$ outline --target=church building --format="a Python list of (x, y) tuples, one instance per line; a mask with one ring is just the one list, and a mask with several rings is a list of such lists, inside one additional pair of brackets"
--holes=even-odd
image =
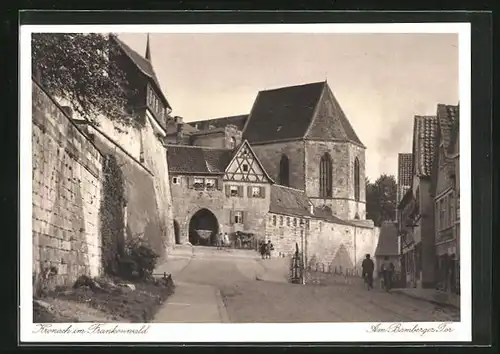
[(149, 153), (144, 148), (152, 145), (142, 137), (138, 146), (138, 160), (153, 168), (160, 165), (148, 160), (162, 152), (168, 172), (160, 174), (166, 179), (156, 187), (168, 186), (168, 191), (156, 194), (168, 196), (168, 202), (162, 201), (171, 206), (171, 226), (176, 244), (213, 245), (216, 233), (225, 232), (232, 238), (238, 231), (254, 234), (258, 240), (272, 240), (278, 255), (290, 255), (299, 244), (309, 261), (351, 269), (357, 268), (366, 253), (374, 254), (378, 239), (378, 231), (371, 220), (366, 220), (365, 179), (365, 147), (358, 137), (326, 81), (259, 91), (249, 114), (196, 121), (185, 121), (182, 117), (171, 115), (170, 104), (162, 93), (152, 67), (151, 54), (148, 41), (145, 58), (120, 42), (126, 50), (128, 57), (148, 80), (142, 88), (144, 100), (138, 103), (137, 107), (147, 107), (148, 122), (155, 130), (155, 141), (162, 141), (162, 148), (157, 146)]

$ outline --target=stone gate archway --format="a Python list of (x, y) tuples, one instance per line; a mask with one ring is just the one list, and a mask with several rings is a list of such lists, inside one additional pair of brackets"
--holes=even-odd
[(211, 245), (215, 245), (215, 240), (216, 236), (219, 231), (219, 225), (218, 221), (216, 217), (210, 210), (204, 208), (197, 211), (191, 218), (189, 225), (189, 242), (193, 245), (203, 245), (207, 246)]

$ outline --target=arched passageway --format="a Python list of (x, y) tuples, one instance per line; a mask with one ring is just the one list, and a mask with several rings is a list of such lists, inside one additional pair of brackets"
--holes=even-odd
[(213, 213), (207, 209), (199, 209), (192, 217), (189, 223), (189, 242), (193, 245), (203, 245), (207, 246), (216, 244), (216, 236), (219, 230), (217, 229), (219, 228), (217, 219)]
[(178, 223), (175, 219), (173, 222), (174, 229), (175, 241), (176, 244), (181, 244), (180, 237), (180, 228)]

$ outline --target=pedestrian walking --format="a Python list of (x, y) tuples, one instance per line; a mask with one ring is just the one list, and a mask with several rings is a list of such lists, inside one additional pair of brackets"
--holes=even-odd
[(383, 262), (381, 266), (381, 273), (385, 290), (390, 291), (392, 287), (392, 283), (394, 271), (394, 265), (393, 263), (389, 261), (389, 257), (385, 256)]
[(274, 247), (271, 241), (272, 240), (268, 240), (267, 244), (266, 245), (266, 254), (265, 252), (266, 258), (271, 259), (271, 255), (273, 250), (274, 250)]
[(223, 245), (225, 245), (225, 246), (229, 245), (229, 237), (227, 233), (224, 233), (223, 240)]
[(261, 241), (260, 247), (260, 251), (262, 259), (265, 259), (266, 257), (267, 244), (263, 241)]
[(369, 290), (373, 288), (373, 279), (374, 263), (369, 254), (366, 254), (366, 256), (362, 263), (362, 273), (364, 280), (367, 285)]

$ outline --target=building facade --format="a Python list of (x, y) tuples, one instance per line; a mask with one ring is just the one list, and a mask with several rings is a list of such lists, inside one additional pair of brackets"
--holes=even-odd
[(439, 104), (437, 109), (438, 125), (438, 137), (435, 155), (433, 174), (433, 191), (435, 207), (435, 239), (437, 262), (437, 269), (436, 278), (439, 288), (445, 291), (457, 292), (459, 287), (458, 281), (459, 265), (459, 210), (459, 183), (457, 183), (457, 163), (458, 159), (455, 150), (458, 146), (458, 132), (459, 110), (458, 106)]
[(406, 275), (406, 284), (411, 287), (435, 288), (435, 253), (434, 230), (434, 202), (431, 189), (431, 179), (437, 130), (437, 116), (416, 116), (414, 120), (412, 162), (412, 185), (401, 201), (398, 208), (400, 215), (399, 222), (402, 257), (402, 261)]
[(189, 242), (194, 245), (215, 245), (215, 235), (220, 232), (227, 233), (232, 237), (239, 231), (256, 234), (259, 238), (265, 238), (266, 217), (269, 210), (270, 186), (273, 182), (266, 173), (249, 144), (245, 141), (236, 149), (218, 149), (206, 147), (177, 145), (167, 145), (167, 158), (170, 167), (172, 199), (174, 206), (175, 239), (178, 244)]

